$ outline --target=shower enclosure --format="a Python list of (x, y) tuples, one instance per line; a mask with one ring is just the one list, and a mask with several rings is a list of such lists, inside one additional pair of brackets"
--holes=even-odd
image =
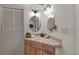
[(0, 54), (5, 55), (10, 55), (21, 54), (25, 53), (23, 52), (24, 48), (23, 50), (24, 46), (23, 47), (24, 44), (24, 40), (23, 39), (24, 35), (24, 31), (23, 22), (24, 21), (23, 18), (24, 18), (23, 15), (23, 9), (14, 8), (8, 7), (1, 7), (0, 10)]

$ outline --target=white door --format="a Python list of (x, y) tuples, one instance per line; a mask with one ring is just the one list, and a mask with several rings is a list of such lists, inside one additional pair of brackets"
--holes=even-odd
[[(15, 54), (13, 55), (18, 54), (23, 54), (23, 10), (10, 8), (3, 8), (2, 11), (3, 12), (2, 15), (3, 13), (2, 18), (2, 52), (3, 56), (5, 54), (11, 55)], [(20, 28), (21, 28), (21, 29), (20, 30)]]

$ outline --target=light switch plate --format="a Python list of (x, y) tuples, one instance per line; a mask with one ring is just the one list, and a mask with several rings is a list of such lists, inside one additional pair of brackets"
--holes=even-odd
[(67, 34), (68, 32), (68, 28), (66, 27), (62, 28), (61, 29), (61, 33), (63, 34)]

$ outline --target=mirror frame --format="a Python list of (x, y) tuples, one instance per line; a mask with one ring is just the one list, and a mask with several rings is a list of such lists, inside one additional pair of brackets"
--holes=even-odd
[[(51, 32), (53, 32), (53, 30), (56, 30), (57, 26), (55, 24), (55, 16), (54, 18), (50, 17), (49, 17), (47, 21), (47, 29)], [(51, 23), (48, 22), (51, 21), (52, 19), (52, 26)], [(51, 25), (51, 28), (48, 27)], [(50, 25), (49, 26), (49, 24), (50, 24)]]

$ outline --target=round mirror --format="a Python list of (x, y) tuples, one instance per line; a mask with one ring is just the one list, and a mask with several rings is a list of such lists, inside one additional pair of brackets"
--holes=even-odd
[(53, 28), (54, 30), (56, 25), (55, 24), (55, 18), (53, 17), (51, 17), (49, 18), (48, 19), (47, 25), (50, 32), (51, 31), (52, 33), (53, 30)]
[(29, 28), (30, 26), (31, 31), (36, 32), (41, 28), (41, 25), (39, 17), (35, 16), (32, 16), (30, 19), (29, 24)]

